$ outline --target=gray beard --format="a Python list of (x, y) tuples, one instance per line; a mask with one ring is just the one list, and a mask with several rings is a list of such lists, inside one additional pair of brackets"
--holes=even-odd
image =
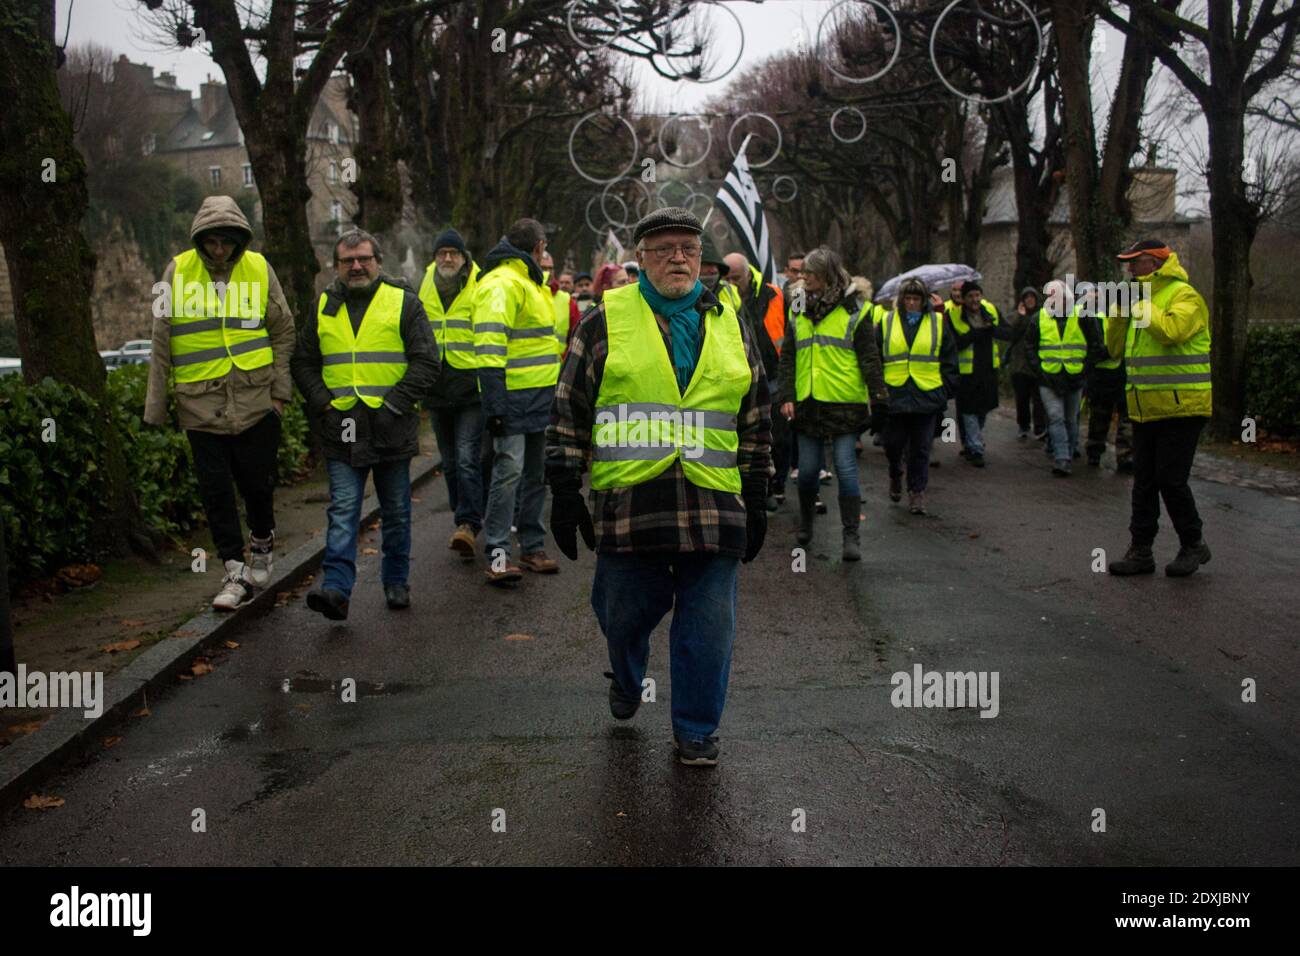
[(461, 268), (449, 275), (444, 275), (441, 269), (435, 267), (435, 286), (440, 294), (448, 295), (459, 292), (464, 282)]

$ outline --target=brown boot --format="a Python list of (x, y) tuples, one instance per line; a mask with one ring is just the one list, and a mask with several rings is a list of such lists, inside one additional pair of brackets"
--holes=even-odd
[(558, 563), (544, 552), (539, 550), (530, 554), (521, 555), (520, 564), (529, 571), (541, 574), (557, 574), (559, 569)]
[(474, 560), (476, 547), (476, 536), (471, 526), (467, 524), (460, 524), (449, 538), (448, 548), (457, 552), (464, 560)]

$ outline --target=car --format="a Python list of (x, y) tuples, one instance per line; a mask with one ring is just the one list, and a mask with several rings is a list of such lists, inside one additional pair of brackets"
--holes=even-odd
[(120, 351), (124, 353), (143, 351), (148, 352), (152, 350), (152, 340), (146, 339), (141, 339), (137, 340), (127, 340), (121, 347)]
[(119, 367), (129, 365), (146, 364), (150, 361), (151, 355), (151, 350), (146, 351), (142, 350), (135, 350), (133, 351), (123, 351), (119, 353), (119, 357), (117, 363)]
[(121, 352), (117, 350), (101, 350), (99, 353), (107, 369), (113, 369), (121, 364)]
[(22, 365), (21, 359), (17, 358), (12, 358), (0, 357), (0, 376), (8, 374), (16, 374), (21, 373)]

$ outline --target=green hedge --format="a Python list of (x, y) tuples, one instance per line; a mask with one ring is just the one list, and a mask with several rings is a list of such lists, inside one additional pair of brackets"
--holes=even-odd
[(1254, 418), (1262, 429), (1275, 436), (1290, 437), (1300, 432), (1300, 324), (1283, 325), (1252, 325), (1248, 331), (1246, 383), (1245, 388), (1246, 414)]
[[(0, 376), (0, 524), (5, 529), (11, 582), (49, 575), (67, 563), (95, 559), (90, 550), (91, 527), (98, 516), (97, 504), (107, 499), (100, 466), (104, 452), (102, 429), (97, 427), (99, 410), (85, 392), (47, 379), (34, 386), (26, 386), (19, 375)], [(142, 419), (149, 366), (135, 364), (110, 371), (107, 381), (109, 411), (123, 443), (129, 478), (146, 525), (173, 539), (203, 521), (187, 438), (177, 427), (147, 427)], [(282, 483), (300, 478), (308, 457), (308, 424), (297, 392), (284, 414), (278, 464)], [(54, 441), (44, 441), (46, 419), (54, 420)]]

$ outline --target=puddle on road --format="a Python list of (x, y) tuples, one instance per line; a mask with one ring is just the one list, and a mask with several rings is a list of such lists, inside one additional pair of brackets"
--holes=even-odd
[[(281, 679), (275, 686), (281, 693), (338, 694), (342, 692), (342, 679), (334, 680), (324, 677), (301, 676)], [(356, 697), (386, 696), (404, 692), (417, 685), (398, 682), (375, 682), (355, 680)]]

